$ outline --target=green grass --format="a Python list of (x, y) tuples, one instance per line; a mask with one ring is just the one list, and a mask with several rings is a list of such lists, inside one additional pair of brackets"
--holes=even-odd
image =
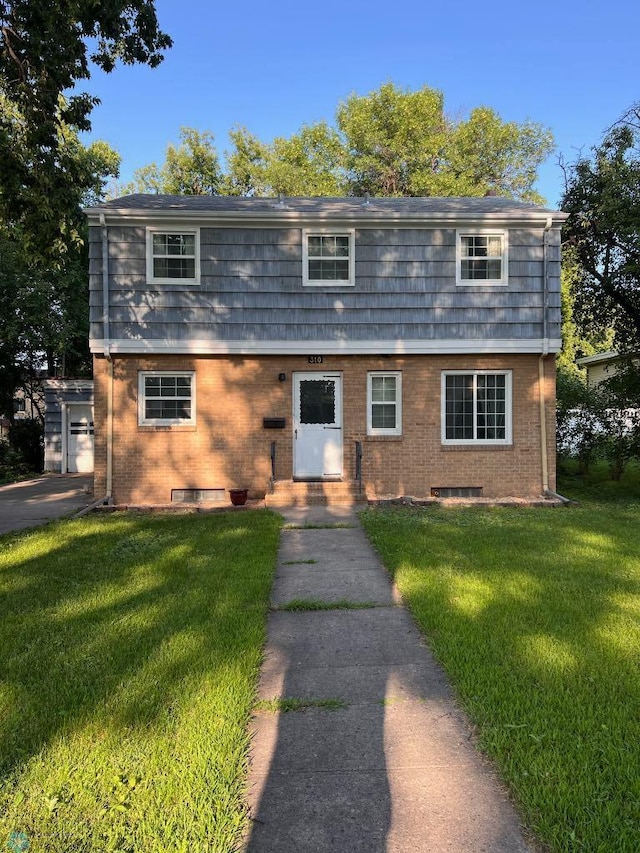
[(557, 486), (561, 493), (581, 503), (558, 509), (508, 508), (399, 508), (370, 510), (362, 514), (363, 523), (435, 653), (445, 667), (477, 729), (481, 747), (494, 758), (529, 827), (555, 851), (589, 853), (638, 853), (640, 844), (640, 478), (634, 469), (619, 483), (606, 482), (601, 468), (586, 479), (567, 473)]
[(341, 599), (333, 602), (328, 602), (323, 600), (311, 599), (294, 599), (284, 604), (275, 606), (271, 610), (278, 611), (288, 611), (292, 612), (305, 611), (353, 610), (374, 608), (378, 606), (375, 602), (356, 602), (345, 599)]
[(91, 516), (0, 539), (0, 592), (3, 618), (0, 627), (0, 849), (5, 849), (13, 833), (24, 833), (31, 853), (90, 853), (94, 851), (228, 853), (236, 844), (244, 822), (243, 797), (248, 745), (247, 724), (253, 706), (281, 519), (270, 512), (250, 512), (205, 516)]
[(267, 700), (261, 700), (256, 703), (255, 709), (259, 712), (275, 714), (279, 713), (298, 712), (313, 708), (317, 708), (325, 710), (338, 710), (347, 707), (345, 702), (336, 698), (314, 699), (302, 699), (294, 697), (287, 697), (283, 698), (275, 698)]
[(290, 522), (283, 525), (283, 529), (287, 530), (308, 529), (349, 529), (354, 527), (354, 525), (346, 522), (324, 523), (315, 523), (311, 522), (299, 523)]

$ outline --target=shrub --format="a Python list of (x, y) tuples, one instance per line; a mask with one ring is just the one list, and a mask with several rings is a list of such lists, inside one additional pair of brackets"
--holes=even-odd
[(43, 427), (39, 420), (27, 418), (13, 421), (9, 429), (9, 442), (4, 442), (0, 455), (0, 475), (4, 479), (10, 479), (34, 472), (38, 473), (43, 470), (44, 454)]

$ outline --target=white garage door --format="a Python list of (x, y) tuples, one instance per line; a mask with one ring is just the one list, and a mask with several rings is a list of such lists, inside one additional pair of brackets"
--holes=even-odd
[(93, 473), (94, 461), (94, 428), (92, 407), (88, 405), (84, 406), (75, 405), (68, 408), (67, 465), (67, 471), (71, 473)]

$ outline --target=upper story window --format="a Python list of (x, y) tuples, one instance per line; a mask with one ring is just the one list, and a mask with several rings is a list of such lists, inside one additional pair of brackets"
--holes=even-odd
[(147, 281), (155, 283), (199, 283), (200, 279), (199, 229), (157, 229), (147, 228)]
[(510, 371), (493, 372), (483, 371), (445, 371), (442, 375), (442, 444), (510, 444), (512, 432), (512, 376)]
[(318, 230), (304, 229), (303, 234), (303, 285), (354, 285), (354, 253), (355, 233), (353, 229), (337, 230)]
[(482, 229), (471, 229), (467, 231), (457, 230), (457, 256), (456, 283), (460, 285), (488, 284), (503, 285), (508, 283), (507, 231), (490, 231)]
[(402, 435), (402, 373), (397, 372), (372, 372), (368, 374), (367, 381), (367, 434), (372, 435)]
[(139, 373), (139, 425), (195, 425), (195, 374), (189, 371), (174, 372), (156, 371), (144, 371)]

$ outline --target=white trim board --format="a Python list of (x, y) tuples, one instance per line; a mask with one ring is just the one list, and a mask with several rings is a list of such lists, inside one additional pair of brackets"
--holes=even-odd
[(141, 340), (119, 339), (108, 341), (93, 338), (90, 342), (91, 353), (100, 354), (108, 352), (116, 354), (165, 355), (348, 355), (366, 354), (377, 355), (440, 354), (553, 354), (561, 349), (561, 339), (488, 339), (467, 340), (445, 339), (415, 340), (325, 341), (253, 341), (231, 340), (227, 341), (201, 340), (182, 341), (159, 339)]

